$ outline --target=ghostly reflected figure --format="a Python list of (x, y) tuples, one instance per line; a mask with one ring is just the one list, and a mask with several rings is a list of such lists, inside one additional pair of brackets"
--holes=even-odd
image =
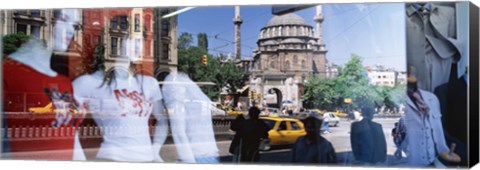
[[(4, 96), (3, 100), (4, 112), (3, 120), (7, 129), (11, 132), (3, 142), (4, 146), (2, 156), (13, 159), (65, 160), (85, 160), (85, 156), (79, 141), (77, 129), (84, 116), (84, 112), (78, 110), (78, 106), (73, 97), (73, 90), (71, 82), (67, 77), (59, 74), (51, 68), (51, 58), (53, 51), (62, 52), (67, 51), (75, 32), (74, 25), (78, 22), (75, 13), (79, 11), (72, 9), (64, 9), (57, 11), (53, 25), (53, 47), (49, 48), (43, 40), (33, 37), (16, 51), (8, 56), (3, 62), (3, 84)], [(46, 111), (39, 108), (51, 107)]]
[(211, 101), (191, 79), (186, 74), (177, 72), (172, 72), (165, 78), (162, 90), (164, 96), (165, 104), (168, 109), (169, 120), (170, 122), (173, 139), (179, 156), (178, 161), (180, 162), (195, 163), (218, 163), (219, 156), (214, 134), (213, 130)]
[[(120, 59), (114, 60), (113, 67), (105, 71), (106, 65), (103, 55), (97, 55), (93, 64), (96, 71), (90, 74), (83, 75), (74, 80), (75, 96), (86, 110), (88, 110), (97, 125), (100, 129), (103, 140), (96, 155), (96, 159), (110, 161), (157, 162), (164, 162), (160, 156), (160, 150), (167, 136), (167, 121), (162, 102), (162, 94), (160, 88), (156, 79), (151, 76), (136, 73), (133, 52), (133, 37), (130, 35), (126, 35), (122, 38), (121, 45), (126, 52), (119, 55)], [(153, 132), (153, 142), (150, 137), (149, 124), (149, 119), (152, 114), (156, 121)], [(102, 50), (96, 51), (103, 54)]]

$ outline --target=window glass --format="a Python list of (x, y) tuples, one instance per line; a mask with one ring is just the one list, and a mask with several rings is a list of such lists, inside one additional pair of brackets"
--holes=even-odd
[(287, 130), (287, 126), (285, 121), (282, 121), (279, 125), (278, 129), (279, 131), (286, 130)]
[(27, 32), (27, 25), (21, 24), (17, 24), (17, 29), (16, 27), (17, 30), (16, 31), (17, 33), (20, 32), (24, 33), (26, 36)]
[(116, 37), (112, 37), (111, 40), (111, 54), (113, 55), (117, 55), (117, 39)]
[(301, 130), (301, 128), (297, 122), (290, 121), (292, 122), (290, 122), (292, 129), (293, 130)]

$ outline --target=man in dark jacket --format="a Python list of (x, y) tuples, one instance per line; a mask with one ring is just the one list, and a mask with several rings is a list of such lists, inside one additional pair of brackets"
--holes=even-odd
[(269, 127), (264, 121), (259, 119), (260, 110), (254, 106), (249, 109), (249, 119), (245, 120), (241, 126), (239, 131), (236, 132), (241, 134), (241, 143), (240, 145), (241, 149), (240, 162), (258, 162), (260, 158), (259, 155), (259, 151), (260, 141), (268, 139), (268, 135)]
[(372, 107), (364, 106), (362, 110), (363, 119), (357, 122), (352, 123), (351, 128), (351, 137), (350, 135), (352, 149), (355, 159), (362, 162), (366, 164), (373, 164), (385, 161), (387, 152), (385, 134), (384, 136), (382, 125), (372, 121), (374, 111)]
[(306, 136), (302, 136), (298, 138), (293, 147), (290, 156), (290, 161), (297, 163), (314, 163), (333, 164), (337, 164), (336, 154), (334, 149), (331, 143), (326, 139), (319, 135), (319, 130), (323, 120), (321, 120), (311, 116), (306, 118), (303, 122), (304, 122), (304, 126), (307, 133)]

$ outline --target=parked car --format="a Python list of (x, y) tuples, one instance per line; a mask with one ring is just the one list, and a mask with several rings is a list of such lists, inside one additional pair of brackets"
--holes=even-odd
[(334, 112), (326, 112), (321, 114), (323, 120), (323, 114), (328, 114), (330, 116), (329, 125), (330, 126), (332, 126), (337, 127), (340, 121), (339, 117), (334, 114)]
[(280, 145), (285, 145), (294, 144), (298, 137), (306, 135), (303, 123), (300, 120), (292, 118), (282, 117), (270, 116), (268, 117), (260, 117), (260, 119), (264, 121), (269, 127), (270, 129), (268, 133), (269, 137), (268, 143), (261, 145), (264, 147), (260, 150), (268, 150), (271, 146)]

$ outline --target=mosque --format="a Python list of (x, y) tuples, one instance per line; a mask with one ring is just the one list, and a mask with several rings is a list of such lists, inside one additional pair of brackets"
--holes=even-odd
[(256, 102), (261, 102), (271, 107), (278, 107), (279, 100), (282, 104), (287, 104), (294, 110), (302, 107), (302, 98), (304, 91), (304, 85), (309, 75), (316, 74), (325, 77), (335, 77), (338, 73), (336, 67), (330, 66), (326, 58), (327, 51), (324, 45), (321, 25), (324, 19), (321, 10), (321, 6), (317, 6), (314, 21), (317, 23), (315, 28), (308, 24), (305, 19), (298, 15), (293, 13), (273, 16), (265, 26), (260, 31), (259, 38), (257, 42), (258, 48), (254, 50), (250, 71), (251, 75), (249, 83), (249, 90), (257, 94)]

